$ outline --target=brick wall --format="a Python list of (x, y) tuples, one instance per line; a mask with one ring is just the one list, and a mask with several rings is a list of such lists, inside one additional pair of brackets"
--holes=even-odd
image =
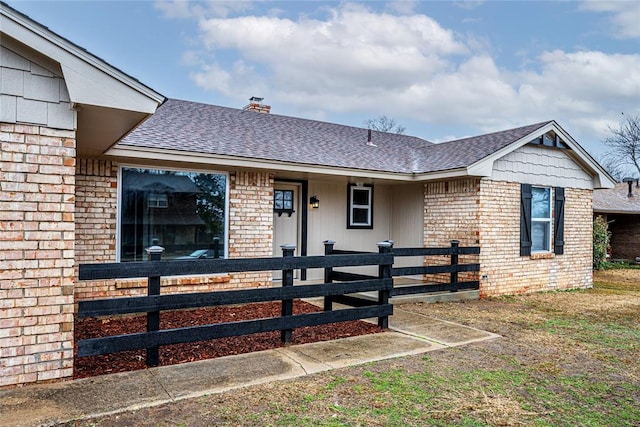
[[(481, 245), (480, 264), (480, 289), (482, 297), (560, 289), (583, 288), (592, 286), (592, 191), (567, 188), (565, 192), (565, 250), (563, 255), (545, 254), (535, 254), (529, 257), (520, 257), (520, 183), (497, 181), (487, 179), (475, 180), (470, 179), (425, 183), (425, 217), (424, 246), (449, 246), (451, 238), (459, 240), (461, 246)], [(426, 262), (431, 264), (448, 263), (450, 258), (427, 257)], [(460, 278), (470, 280), (479, 276), (461, 274)], [(478, 262), (472, 257), (461, 258), (461, 262)], [(436, 276), (434, 280), (448, 280), (448, 276)]]
[[(230, 179), (229, 202), (229, 258), (256, 257), (271, 257), (273, 253), (273, 198), (274, 178), (273, 174), (265, 172), (238, 171), (231, 174)], [(231, 283), (238, 287), (247, 287), (270, 286), (272, 282), (272, 272), (236, 274)]]
[(93, 263), (116, 262), (117, 197), (117, 166), (111, 161), (87, 159), (78, 159), (76, 167), (76, 263)]
[(0, 387), (71, 377), (73, 360), (73, 314), (74, 248), (75, 132), (44, 127), (0, 123), (0, 381)]
[[(479, 220), (478, 209), (480, 186), (478, 178), (425, 183), (424, 232), (424, 247), (443, 247), (450, 246), (452, 240), (460, 240), (460, 246), (478, 246)], [(450, 263), (450, 257), (425, 257), (425, 265), (435, 265), (446, 264)], [(450, 274), (428, 276), (427, 279), (442, 282), (449, 282)], [(459, 256), (459, 263), (477, 263), (477, 256)], [(459, 273), (459, 280), (477, 280), (477, 273)]]
[(480, 193), (479, 214), (481, 226), (479, 232), (481, 247), (480, 261), (481, 265), (481, 297), (505, 294), (514, 294), (562, 289), (583, 288), (592, 286), (592, 190), (565, 189), (565, 246), (563, 255), (547, 254), (535, 254), (523, 257), (519, 256), (520, 232), (520, 184), (483, 179), (480, 183)]
[(608, 228), (611, 233), (611, 240), (610, 242), (612, 259), (619, 259), (634, 260), (640, 256), (640, 215), (636, 214), (607, 214), (607, 221), (611, 221)]

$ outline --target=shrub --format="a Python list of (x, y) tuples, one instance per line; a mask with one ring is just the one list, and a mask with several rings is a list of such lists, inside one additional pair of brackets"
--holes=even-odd
[(600, 270), (606, 267), (607, 258), (606, 258), (609, 245), (610, 234), (607, 223), (603, 217), (599, 216), (593, 220), (593, 269)]

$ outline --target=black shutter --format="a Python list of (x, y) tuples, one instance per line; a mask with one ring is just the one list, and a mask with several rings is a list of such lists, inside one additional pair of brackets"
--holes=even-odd
[(555, 187), (555, 198), (554, 221), (554, 254), (561, 255), (564, 251), (564, 221), (565, 199), (565, 192), (563, 187)]
[(531, 224), (532, 202), (532, 188), (531, 184), (521, 184), (521, 207), (520, 230), (520, 256), (527, 256), (531, 255), (532, 240), (531, 237)]

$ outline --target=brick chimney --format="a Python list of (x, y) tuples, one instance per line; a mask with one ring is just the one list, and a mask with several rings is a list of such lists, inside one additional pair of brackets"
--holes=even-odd
[(253, 111), (261, 113), (266, 113), (266, 114), (270, 113), (271, 106), (267, 105), (261, 103), (264, 98), (252, 96), (249, 100), (249, 104), (244, 107), (243, 106), (243, 110), (248, 111)]

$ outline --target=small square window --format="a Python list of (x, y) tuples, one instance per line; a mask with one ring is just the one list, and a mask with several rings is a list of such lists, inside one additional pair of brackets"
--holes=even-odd
[(347, 228), (352, 229), (362, 228), (363, 229), (373, 229), (373, 187), (368, 185), (359, 186), (352, 184), (348, 184), (348, 209)]
[(294, 203), (293, 190), (274, 190), (274, 211), (279, 214), (286, 213), (290, 214), (294, 212)]

